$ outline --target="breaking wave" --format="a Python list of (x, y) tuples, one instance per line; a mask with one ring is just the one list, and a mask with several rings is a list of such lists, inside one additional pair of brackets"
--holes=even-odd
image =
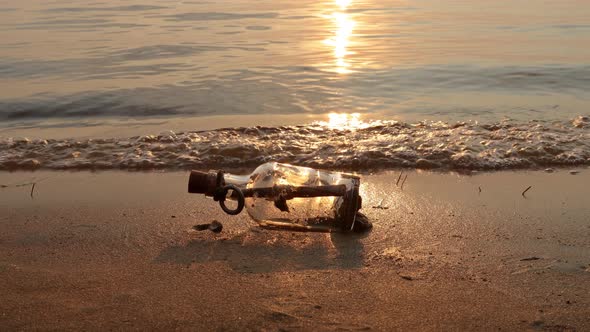
[(0, 170), (39, 169), (120, 169), (135, 170), (158, 169), (196, 169), (252, 167), (270, 160), (314, 167), (347, 170), (383, 169), (404, 167), (455, 170), (492, 170), (533, 168), (555, 166), (590, 165), (590, 117), (580, 116), (572, 121), (564, 122), (535, 121), (520, 123), (508, 120), (495, 123), (460, 122), (456, 123), (433, 122), (407, 123), (392, 121), (378, 121), (350, 127), (336, 128), (324, 123), (296, 126), (232, 128), (214, 130), (176, 133), (172, 132), (118, 139), (50, 139), (0, 138)]

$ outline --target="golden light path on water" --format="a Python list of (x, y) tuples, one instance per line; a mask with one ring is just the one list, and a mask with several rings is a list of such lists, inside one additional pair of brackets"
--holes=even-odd
[(364, 123), (360, 119), (360, 113), (345, 114), (347, 113), (331, 113), (327, 115), (329, 119), (326, 126), (333, 129), (349, 129), (358, 128)]
[(377, 124), (382, 122), (380, 121), (363, 121), (361, 113), (338, 113), (334, 112), (328, 114), (327, 117), (328, 117), (327, 121), (317, 121), (313, 123), (329, 129), (342, 130), (354, 130), (366, 128)]
[(346, 11), (351, 4), (353, 0), (335, 0), (336, 4), (341, 10), (333, 12), (329, 17), (335, 24), (334, 36), (328, 39), (324, 40), (325, 44), (333, 47), (335, 62), (336, 72), (343, 74), (350, 72), (350, 64), (346, 59), (348, 55), (352, 54), (348, 49), (350, 36), (352, 35), (356, 23)]
[(335, 2), (339, 5), (342, 10), (344, 10), (351, 4), (352, 0), (335, 0)]

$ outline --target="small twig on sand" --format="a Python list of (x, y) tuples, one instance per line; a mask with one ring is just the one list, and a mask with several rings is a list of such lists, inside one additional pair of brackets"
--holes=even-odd
[(401, 185), (401, 189), (403, 190), (404, 185), (407, 179), (408, 175), (407, 174), (404, 178), (404, 179)]
[(15, 188), (24, 187), (32, 185), (37, 182), (26, 182), (28, 183), (12, 184), (8, 185), (4, 184), (2, 184), (1, 183), (0, 188)]
[[(30, 195), (32, 199), (34, 196), (34, 191), (37, 183), (44, 181), (52, 177), (46, 177), (41, 179), (34, 181), (22, 183), (0, 184), (0, 188), (2, 189), (7, 188), (18, 188), (22, 187), (31, 186), (31, 188)], [(33, 180), (35, 179), (34, 177)]]
[(403, 174), (403, 171), (402, 171), (399, 176), (396, 182), (396, 186), (398, 186), (400, 180)]
[(478, 187), (478, 192), (481, 193), (482, 191), (481, 187)]
[(528, 192), (532, 187), (533, 186), (530, 186), (528, 187), (523, 191), (521, 195), (524, 197), (527, 197), (525, 196), (526, 192)]

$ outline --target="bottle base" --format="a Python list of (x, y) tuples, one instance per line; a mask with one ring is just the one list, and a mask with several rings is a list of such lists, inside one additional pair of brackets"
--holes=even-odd
[(352, 229), (353, 232), (358, 233), (362, 233), (367, 232), (371, 230), (373, 226), (371, 222), (369, 221), (368, 217), (363, 214), (359, 212), (357, 212), (355, 220)]

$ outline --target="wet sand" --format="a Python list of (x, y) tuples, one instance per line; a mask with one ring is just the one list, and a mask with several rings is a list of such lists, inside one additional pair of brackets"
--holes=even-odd
[[(188, 173), (64, 172), (0, 173), (0, 211), (0, 330), (96, 330), (115, 329), (246, 330), (495, 330), (590, 330), (590, 169), (573, 176), (566, 169), (553, 172), (504, 172), (461, 175), (447, 173), (409, 172), (403, 190), (395, 184), (400, 172), (363, 175), (364, 212), (375, 222), (373, 232), (363, 235), (278, 232), (259, 229), (245, 215), (227, 217), (211, 199), (185, 193)], [(217, 219), (225, 226), (221, 234), (191, 231), (193, 225)], [(31, 198), (31, 186), (17, 185), (37, 181)], [(533, 186), (524, 197), (520, 194), (529, 186)]]

